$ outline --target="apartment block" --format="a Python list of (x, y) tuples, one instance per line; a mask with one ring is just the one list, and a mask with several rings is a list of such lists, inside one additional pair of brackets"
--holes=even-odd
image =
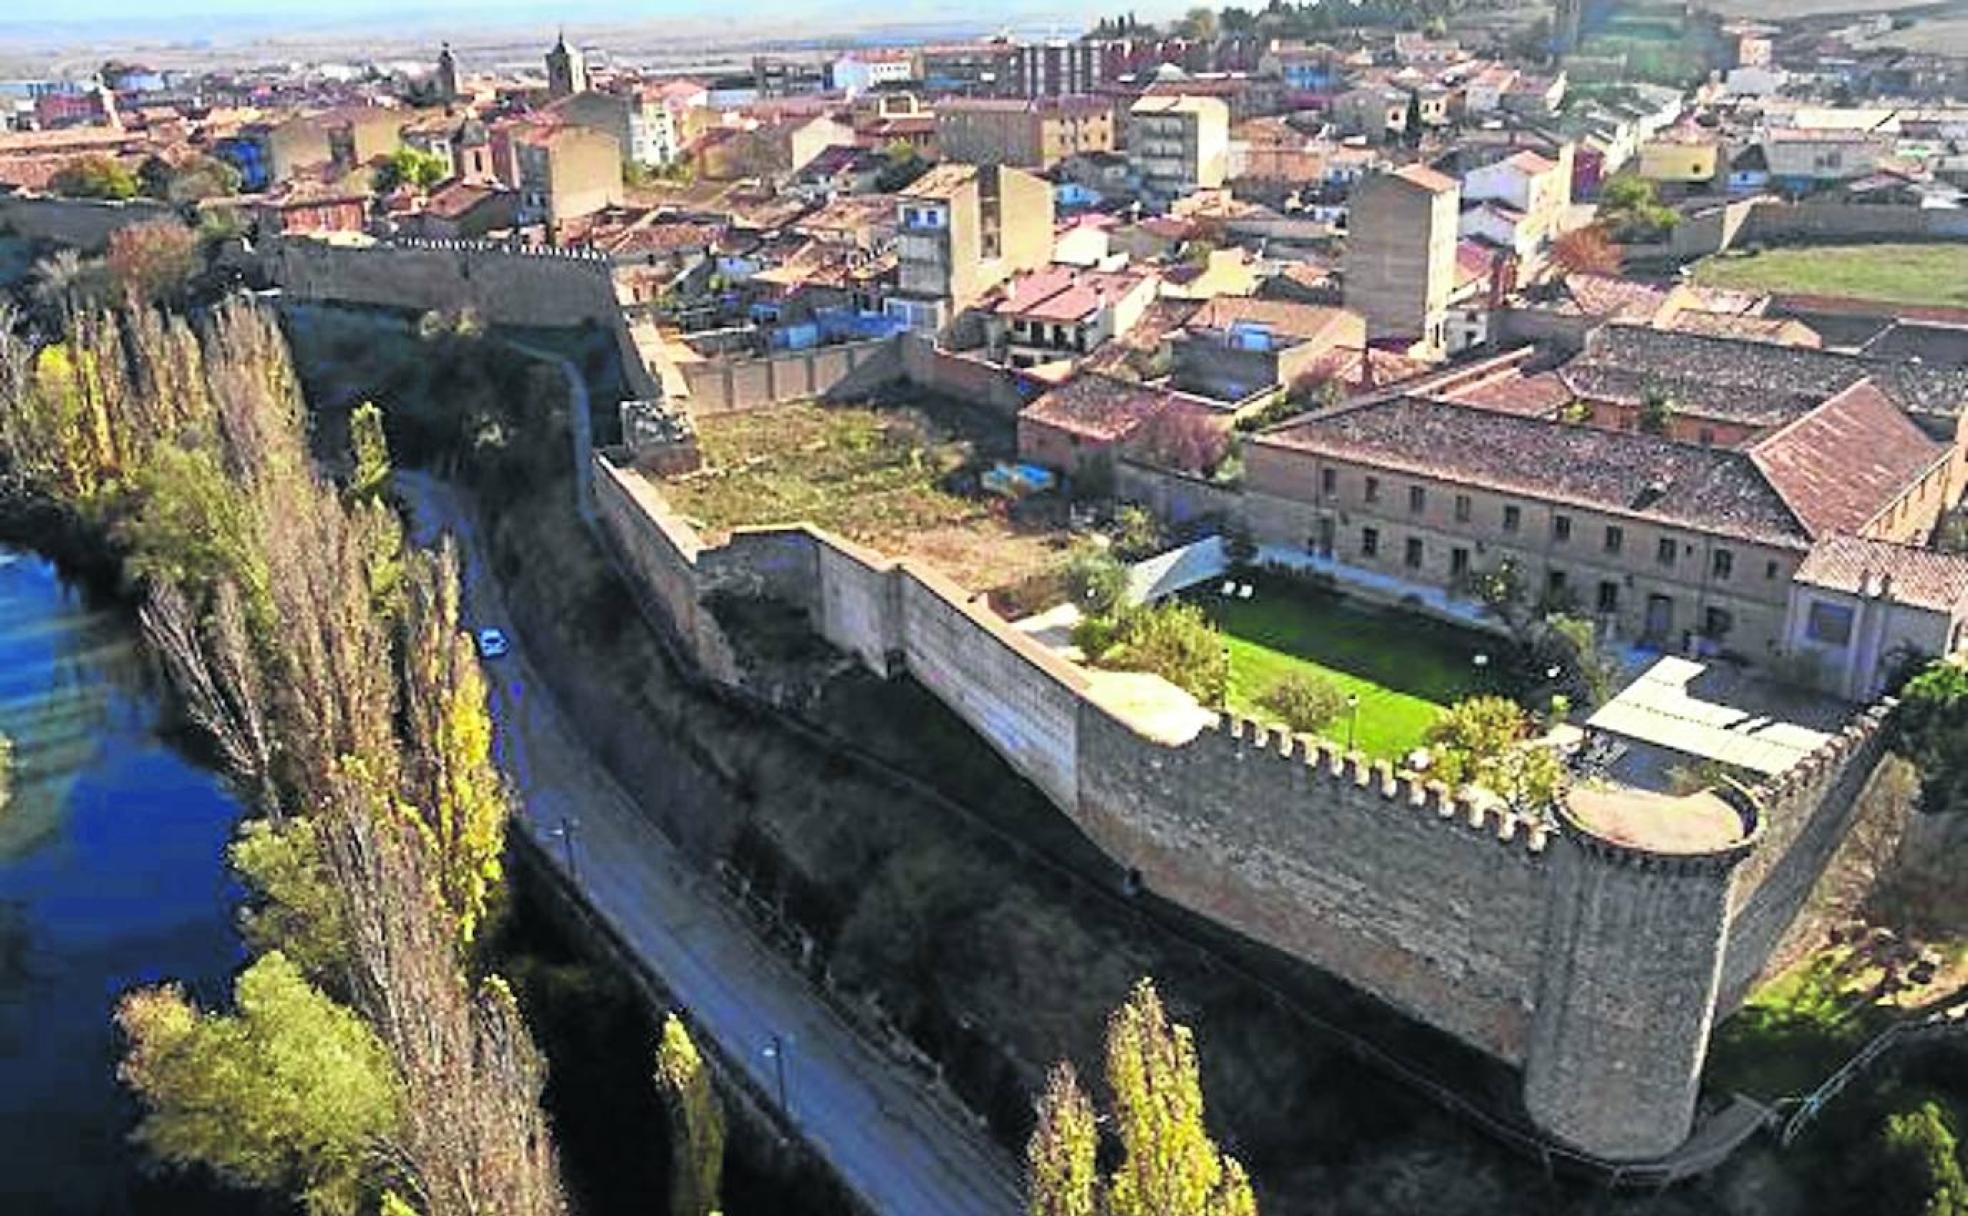
[(1139, 176), (1143, 191), (1157, 199), (1171, 200), (1199, 190), (1220, 188), (1226, 179), (1229, 159), (1229, 113), (1227, 105), (1216, 97), (1182, 96), (1146, 96), (1130, 107), (1127, 151), (1131, 169)]
[(1113, 106), (1104, 98), (1073, 96), (1026, 99), (955, 99), (939, 103), (936, 114), (938, 148), (947, 159), (978, 164), (1002, 164), (1045, 171), (1076, 154), (1113, 151), (1116, 142)]

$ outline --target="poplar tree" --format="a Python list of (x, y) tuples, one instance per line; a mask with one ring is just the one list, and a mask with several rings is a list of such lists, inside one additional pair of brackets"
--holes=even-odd
[(726, 1132), (723, 1112), (702, 1058), (681, 1019), (672, 1012), (664, 1023), (656, 1056), (655, 1077), (670, 1112), (672, 1124), (671, 1148), (673, 1161), (670, 1216), (712, 1216), (718, 1211)]
[(1123, 1159), (1102, 1185), (1095, 1172), (1097, 1141), (1093, 1112), (1067, 1064), (1055, 1069), (1038, 1107), (1038, 1123), (1028, 1149), (1029, 1182), (1028, 1211), (1037, 1216), (1256, 1216), (1256, 1202), (1248, 1175), (1240, 1163), (1221, 1152), (1208, 1134), (1193, 1036), (1188, 1027), (1172, 1023), (1151, 981), (1143, 978), (1108, 1022), (1106, 1077), (1113, 1101), (1113, 1119)]
[(1031, 1216), (1098, 1216), (1098, 1181), (1097, 1166), (1098, 1132), (1093, 1107), (1080, 1086), (1073, 1065), (1063, 1061), (1051, 1070), (1046, 1088), (1037, 1105), (1037, 1123), (1027, 1150), (1029, 1186), (1028, 1211)]

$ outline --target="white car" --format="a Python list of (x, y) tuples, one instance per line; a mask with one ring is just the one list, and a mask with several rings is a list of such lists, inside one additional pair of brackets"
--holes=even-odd
[(490, 660), (500, 658), (508, 654), (511, 648), (510, 640), (504, 632), (497, 628), (482, 628), (474, 634), (476, 648), (481, 658)]

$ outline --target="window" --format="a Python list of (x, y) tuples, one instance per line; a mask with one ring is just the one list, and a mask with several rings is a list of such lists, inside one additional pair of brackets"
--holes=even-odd
[(1555, 600), (1563, 596), (1567, 586), (1567, 576), (1563, 570), (1553, 569), (1547, 573), (1547, 594), (1548, 598)]
[(1775, 580), (1778, 575), (1778, 562), (1771, 560), (1766, 563), (1766, 580)]
[(1698, 436), (1698, 441), (1702, 447), (1712, 446), (1715, 440), (1715, 434), (1712, 428), (1704, 427), (1699, 429)]
[(1455, 500), (1454, 515), (1457, 522), (1469, 522), (1472, 512), (1471, 498), (1465, 494), (1457, 494)]
[(1657, 543), (1657, 563), (1665, 567), (1672, 567), (1675, 563), (1679, 544), (1673, 537), (1661, 537)]
[(1406, 540), (1404, 559), (1406, 566), (1411, 569), (1418, 569), (1423, 565), (1424, 555), (1424, 548), (1423, 541), (1419, 538), (1411, 537)]
[(1806, 629), (1808, 639), (1814, 641), (1843, 647), (1849, 642), (1853, 624), (1854, 613), (1851, 607), (1835, 603), (1813, 600), (1808, 613)]
[(1461, 577), (1468, 574), (1470, 562), (1470, 552), (1467, 548), (1456, 547), (1451, 550), (1451, 573), (1453, 577)]
[(1336, 492), (1337, 480), (1336, 470), (1329, 468), (1321, 469), (1321, 480), (1322, 492), (1327, 495), (1331, 495)]
[(1568, 515), (1555, 514), (1552, 521), (1553, 535), (1554, 540), (1559, 543), (1567, 543), (1571, 536), (1571, 520)]
[(1608, 580), (1599, 582), (1597, 594), (1597, 607), (1599, 612), (1607, 614), (1616, 613), (1619, 609), (1619, 583)]
[(1371, 503), (1377, 502), (1379, 498), (1379, 482), (1377, 477), (1368, 476), (1365, 478), (1364, 501)]
[(1379, 536), (1377, 529), (1370, 527), (1362, 529), (1360, 549), (1362, 556), (1371, 557), (1377, 556)]
[(1505, 532), (1515, 532), (1519, 530), (1521, 522), (1521, 508), (1514, 504), (1508, 504), (1503, 508), (1502, 525)]
[(1426, 490), (1420, 486), (1414, 486), (1409, 488), (1408, 503), (1410, 512), (1414, 514), (1420, 514), (1424, 512), (1426, 503)]
[(1733, 627), (1733, 618), (1730, 612), (1722, 608), (1710, 607), (1705, 610), (1703, 628), (1703, 636), (1718, 641), (1726, 637)]
[(1712, 553), (1711, 570), (1712, 576), (1719, 580), (1727, 580), (1732, 576), (1733, 562), (1733, 551), (1723, 548), (1716, 548)]
[(1605, 528), (1604, 541), (1605, 552), (1612, 554), (1619, 554), (1623, 547), (1623, 531), (1621, 527), (1616, 525), (1610, 525)]

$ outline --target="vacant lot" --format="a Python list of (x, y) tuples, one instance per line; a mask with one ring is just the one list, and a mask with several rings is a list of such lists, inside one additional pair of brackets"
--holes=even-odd
[(978, 475), (1014, 450), (1010, 426), (958, 404), (927, 400), (917, 405), (867, 408), (800, 403), (703, 417), (698, 426), (706, 469), (665, 483), (663, 492), (680, 511), (715, 534), (738, 527), (807, 522), (890, 554), (920, 557), (968, 588), (990, 590), (1023, 582), (1060, 564), (1068, 539), (1044, 504), (1030, 504), (1016, 511), (977, 490)]
[(1845, 296), (1908, 304), (1968, 307), (1968, 244), (1912, 243), (1779, 248), (1742, 256), (1719, 256), (1699, 263), (1695, 272), (1697, 280), (1708, 285), (1772, 292)]
[[(1275, 579), (1260, 581), (1253, 599), (1223, 599), (1211, 588), (1197, 598), (1224, 633), (1231, 653), (1230, 702), (1233, 710), (1261, 718), (1269, 716), (1258, 703), (1268, 689), (1292, 672), (1326, 677), (1360, 700), (1353, 740), (1357, 749), (1373, 757), (1396, 758), (1417, 747), (1444, 706), (1483, 689), (1475, 656), (1497, 653), (1503, 642), (1404, 612), (1379, 609)], [(1344, 745), (1350, 723), (1344, 714), (1323, 732)]]

